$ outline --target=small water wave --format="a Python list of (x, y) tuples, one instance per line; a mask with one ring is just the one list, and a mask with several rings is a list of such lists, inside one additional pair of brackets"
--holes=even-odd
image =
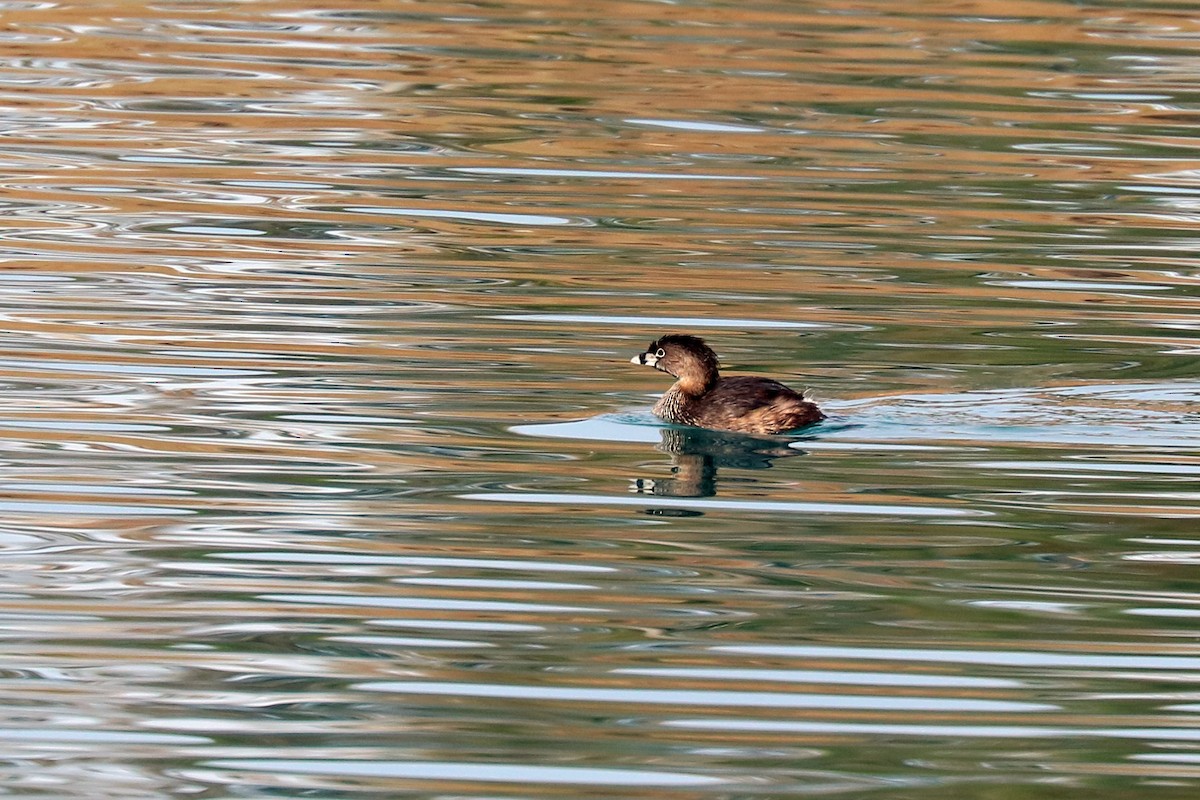
[(928, 506), (872, 503), (833, 503), (814, 501), (806, 502), (721, 500), (717, 499), (689, 500), (658, 497), (567, 494), (550, 494), (530, 492), (515, 493), (475, 493), (463, 495), (463, 499), (490, 502), (545, 504), (559, 506), (592, 505), (634, 506), (639, 508), (680, 509), (708, 512), (749, 512), (783, 514), (869, 514), (908, 517), (950, 517), (982, 515), (986, 512)]
[[(852, 442), (864, 446), (889, 447), (893, 442), (922, 443), (927, 446), (949, 443), (980, 447), (996, 447), (1011, 443), (1059, 445), (1090, 444), (1155, 448), (1196, 447), (1200, 442), (1200, 383), (1188, 380), (1158, 383), (1114, 384), (876, 397), (849, 401), (821, 401), (832, 419), (791, 434), (796, 448), (811, 449)], [(646, 411), (629, 411), (570, 422), (512, 426), (514, 434), (627, 442), (658, 443), (663, 424)]]

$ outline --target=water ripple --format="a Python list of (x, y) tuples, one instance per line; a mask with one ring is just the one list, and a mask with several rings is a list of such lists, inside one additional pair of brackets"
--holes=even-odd
[[(600, 13), (582, 4), (300, 4), (4, 5), (0, 224), (0, 490), (2, 570), (0, 725), (7, 793), (72, 798), (486, 796), (717, 796), (1083, 794), (1096, 798), (1195, 795), (1197, 562), (1198, 308), (1195, 27), (1186, 9), (1147, 4), (979, 3), (947, 13), (883, 4), (626, 4)], [(627, 363), (648, 341), (670, 331), (702, 333), (722, 355), (724, 368), (810, 387), (832, 418), (792, 437), (743, 437), (661, 424), (649, 410), (668, 377)]]

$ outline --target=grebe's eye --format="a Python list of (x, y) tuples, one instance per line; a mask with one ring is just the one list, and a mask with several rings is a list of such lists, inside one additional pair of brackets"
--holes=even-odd
[(665, 350), (659, 347), (655, 353), (656, 358), (663, 358), (665, 355)]

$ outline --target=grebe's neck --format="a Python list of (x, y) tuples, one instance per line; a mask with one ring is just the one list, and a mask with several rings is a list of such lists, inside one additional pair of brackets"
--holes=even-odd
[(694, 364), (677, 376), (677, 380), (670, 390), (694, 398), (704, 395), (714, 387), (719, 377), (717, 369), (706, 365)]

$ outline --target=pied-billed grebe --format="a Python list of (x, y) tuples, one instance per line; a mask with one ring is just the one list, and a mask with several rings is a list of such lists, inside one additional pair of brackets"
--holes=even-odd
[(651, 366), (676, 377), (676, 381), (654, 406), (654, 414), (669, 422), (746, 433), (775, 434), (814, 423), (826, 418), (817, 406), (803, 395), (774, 380), (747, 376), (720, 377), (717, 354), (698, 337), (673, 333), (652, 342), (646, 351), (632, 358), (631, 363)]

